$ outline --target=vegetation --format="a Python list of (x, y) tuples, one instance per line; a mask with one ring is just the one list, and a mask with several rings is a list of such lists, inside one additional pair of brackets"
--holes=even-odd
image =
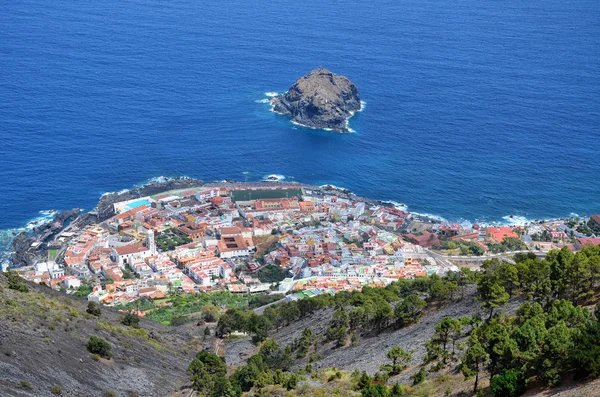
[(292, 361), (289, 352), (282, 349), (275, 340), (268, 339), (264, 342), (258, 354), (249, 358), (247, 365), (238, 368), (230, 377), (226, 377), (227, 369), (225, 363), (222, 359), (213, 353), (203, 352), (198, 353), (188, 369), (194, 389), (201, 395), (219, 397), (223, 396), (228, 397), (239, 396), (255, 387), (259, 388), (269, 385), (280, 385), (289, 390), (296, 389), (299, 375), (287, 372), (291, 366)]
[(229, 310), (221, 316), (216, 331), (218, 336), (224, 336), (234, 331), (239, 331), (252, 334), (255, 341), (259, 342), (265, 339), (270, 330), (278, 329), (293, 322), (304, 318), (323, 308), (330, 307), (335, 309), (332, 321), (329, 325), (326, 336), (329, 341), (335, 341), (338, 347), (346, 344), (349, 337), (361, 333), (380, 332), (390, 327), (401, 327), (418, 321), (428, 303), (432, 304), (453, 299), (458, 296), (458, 292), (468, 284), (474, 282), (472, 273), (467, 271), (463, 274), (452, 273), (443, 278), (436, 276), (394, 282), (383, 288), (364, 287), (362, 292), (351, 292), (343, 291), (333, 296), (325, 295), (284, 303), (266, 308), (263, 315), (257, 315), (253, 312), (234, 310)]
[(171, 228), (157, 234), (155, 241), (158, 248), (162, 251), (168, 251), (172, 250), (181, 245), (187, 244), (192, 242), (193, 240), (188, 237), (177, 229)]
[(101, 314), (101, 310), (99, 306), (95, 303), (90, 301), (88, 304), (86, 311), (87, 313), (96, 317), (99, 317)]
[(96, 354), (104, 358), (110, 359), (112, 356), (112, 351), (111, 353), (112, 347), (107, 341), (100, 337), (94, 336), (90, 336), (87, 346), (87, 350), (92, 354)]
[[(600, 333), (599, 308), (592, 312), (578, 305), (595, 303), (596, 298), (597, 278), (600, 273), (600, 247), (585, 247), (581, 252), (573, 253), (566, 248), (550, 252), (543, 261), (532, 255), (518, 255), (514, 265), (493, 260), (485, 262), (484, 272), (478, 281), (478, 294), (484, 308), (489, 310), (488, 320), (472, 330), (468, 339), (468, 346), (460, 365), (465, 376), (475, 376), (474, 391), (478, 389), (479, 373), (485, 371), (491, 378), (491, 389), (496, 396), (518, 396), (532, 383), (538, 382), (546, 386), (555, 386), (561, 382), (566, 373), (572, 372), (578, 376), (600, 376)], [(516, 315), (494, 314), (493, 309), (506, 303), (510, 295), (523, 294), (528, 300), (517, 310)]]
[(145, 311), (155, 309), (156, 305), (149, 299), (145, 298), (140, 298), (135, 301), (130, 303), (117, 305), (115, 308), (118, 310), (127, 311)]
[(542, 231), (532, 235), (531, 237), (533, 241), (542, 242), (550, 242), (552, 241), (552, 237), (551, 233), (547, 230)]
[(261, 282), (270, 283), (282, 281), (284, 279), (289, 275), (288, 271), (278, 266), (274, 265), (267, 265), (258, 270), (257, 277)]
[[(219, 313), (216, 312), (225, 309), (253, 309), (281, 299), (283, 295), (277, 294), (269, 294), (249, 295), (235, 294), (225, 291), (220, 292), (193, 294), (173, 294), (165, 301), (165, 305), (156, 308), (156, 305), (149, 301), (145, 300), (138, 300), (144, 305), (138, 310), (156, 309), (146, 314), (145, 318), (166, 325), (172, 325), (173, 319), (181, 317), (187, 318), (192, 314), (202, 312), (202, 316), (206, 321), (210, 321), (213, 317), (215, 322)], [(217, 311), (212, 309), (213, 316), (207, 319), (205, 307), (217, 307)], [(127, 310), (136, 310), (136, 302), (130, 304), (118, 307)]]
[(8, 281), (8, 288), (25, 293), (30, 291), (27, 285), (25, 285), (23, 278), (15, 271), (9, 269), (4, 273)]
[(86, 299), (87, 299), (88, 295), (93, 292), (93, 290), (91, 286), (85, 285), (82, 284), (75, 292), (73, 295), (79, 298)]
[(396, 375), (403, 371), (407, 367), (407, 363), (411, 360), (412, 354), (406, 351), (402, 347), (398, 346), (393, 348), (387, 353), (387, 357), (392, 360), (392, 365), (386, 365), (381, 367), (381, 370), (386, 372), (390, 375)]
[[(341, 292), (333, 296), (324, 295), (293, 302), (288, 302), (266, 308), (263, 315), (237, 309), (229, 310), (220, 317), (216, 330), (217, 336), (224, 336), (234, 331), (248, 332), (258, 344), (263, 343), (259, 354), (253, 357), (229, 379), (232, 389), (237, 392), (262, 389), (268, 385), (279, 384), (293, 374), (286, 372), (294, 358), (315, 357), (323, 337), (339, 347), (358, 340), (358, 335), (377, 334), (388, 328), (402, 327), (418, 320), (425, 309), (458, 297), (467, 284), (477, 283), (477, 297), (484, 311), (485, 322), (478, 316), (458, 318), (446, 317), (436, 325), (434, 334), (425, 344), (427, 352), (425, 362), (431, 372), (447, 368), (450, 374), (457, 370), (473, 381), (473, 392), (479, 392), (481, 376), (485, 375), (490, 381), (488, 390), (496, 396), (517, 396), (533, 385), (556, 386), (569, 372), (577, 377), (600, 377), (600, 303), (594, 311), (583, 307), (596, 304), (600, 271), (600, 247), (589, 246), (576, 253), (567, 250), (551, 251), (543, 261), (532, 254), (517, 254), (514, 264), (494, 259), (485, 262), (481, 273), (466, 271), (445, 276), (394, 282), (384, 288), (364, 288), (362, 292)], [(391, 363), (381, 365), (381, 372), (372, 377), (364, 373), (353, 376), (353, 389), (365, 396), (386, 396), (407, 395), (407, 386), (386, 387), (387, 378), (403, 372), (412, 355), (400, 347), (393, 347), (387, 355)], [(328, 307), (334, 312), (324, 336), (314, 334), (310, 328), (305, 329), (300, 337), (283, 349), (268, 338), (269, 332), (306, 317), (319, 310)], [(427, 370), (424, 364), (413, 376), (414, 385), (410, 395), (429, 395), (432, 390), (432, 381), (427, 380)], [(503, 313), (499, 309), (517, 295), (526, 300), (513, 316)], [(338, 379), (336, 372), (329, 376), (328, 381)], [(447, 394), (452, 394), (452, 387), (444, 386)], [(305, 371), (309, 374), (313, 367), (307, 365)], [(439, 375), (440, 385), (447, 375)]]
[(461, 255), (470, 255), (479, 256), (483, 255), (485, 251), (481, 246), (476, 243), (463, 240), (445, 240), (431, 247), (435, 250), (448, 250), (452, 251), (456, 250)]
[(596, 235), (600, 235), (600, 225), (590, 218), (587, 222), (577, 217), (576, 218), (572, 218), (567, 221), (566, 224), (569, 228), (574, 229), (578, 232), (588, 236)]
[(513, 251), (526, 250), (527, 248), (523, 241), (517, 238), (511, 237), (507, 237), (499, 244), (488, 244), (488, 247), (492, 253), (500, 253), (509, 251)]
[(128, 311), (122, 319), (121, 322), (123, 325), (130, 326), (134, 328), (139, 328), (139, 326), (140, 318), (132, 313)]

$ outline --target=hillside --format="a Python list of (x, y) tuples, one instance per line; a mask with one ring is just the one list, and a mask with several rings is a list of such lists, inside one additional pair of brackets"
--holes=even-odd
[[(302, 395), (323, 395), (324, 390), (360, 391), (362, 396), (394, 397), (483, 395), (501, 397), (526, 395), (597, 396), (600, 372), (600, 251), (597, 247), (587, 246), (575, 254), (566, 248), (549, 252), (544, 260), (532, 255), (516, 255), (512, 264), (494, 259), (485, 261), (481, 272), (450, 273), (443, 278), (435, 277), (398, 281), (381, 288), (364, 287), (361, 292), (341, 292), (332, 296), (324, 295), (267, 307), (262, 314), (231, 310), (222, 315), (216, 329), (217, 335), (226, 336), (237, 330), (248, 333), (253, 339), (239, 339), (238, 335), (225, 346), (227, 364), (236, 368), (227, 381), (235, 388), (264, 395), (293, 395), (291, 389), (312, 389)], [(345, 395), (334, 391), (330, 395)]]
[[(169, 328), (141, 319), (139, 330), (120, 324), (123, 314), (102, 306), (99, 318), (85, 312), (88, 302), (76, 299), (42, 286), (27, 284), (29, 292), (21, 292), (8, 288), (7, 277), (3, 273), (0, 277), (0, 290), (2, 294), (0, 301), (0, 388), (2, 396), (50, 396), (58, 394), (65, 396), (106, 396), (110, 395), (125, 396), (156, 396), (181, 395), (180, 389), (188, 382), (186, 370), (200, 342), (176, 328)], [(97, 336), (105, 339), (112, 347), (113, 356), (110, 360), (94, 358), (86, 348), (90, 336)]]

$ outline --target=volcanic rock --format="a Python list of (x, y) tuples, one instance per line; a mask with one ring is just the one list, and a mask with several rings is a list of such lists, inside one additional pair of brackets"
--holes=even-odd
[(339, 76), (324, 68), (318, 68), (296, 81), (287, 92), (272, 99), (271, 103), (275, 112), (292, 116), (292, 121), (307, 127), (321, 129), (325, 129), (343, 133), (351, 132), (348, 126), (348, 119), (357, 111), (361, 110), (360, 96), (357, 88), (350, 80), (343, 76)]

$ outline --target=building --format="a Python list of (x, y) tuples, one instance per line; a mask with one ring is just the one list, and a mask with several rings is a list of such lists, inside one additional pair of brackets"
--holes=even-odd
[(63, 281), (65, 288), (69, 289), (70, 288), (74, 288), (72, 289), (78, 288), (81, 286), (81, 282), (77, 277), (69, 275), (70, 276), (64, 276)]
[(412, 243), (423, 247), (430, 248), (435, 245), (440, 243), (439, 238), (435, 234), (425, 231), (420, 235), (408, 234), (403, 237), (408, 241)]
[(53, 260), (48, 262), (40, 262), (35, 265), (36, 271), (36, 275), (40, 275), (46, 273), (48, 273), (51, 279), (57, 279), (64, 276), (65, 274), (64, 268), (57, 264)]
[(485, 235), (488, 240), (493, 243), (500, 244), (506, 238), (519, 238), (519, 235), (513, 231), (513, 229), (509, 227), (487, 227), (485, 230)]
[(578, 238), (575, 245), (577, 249), (580, 249), (587, 245), (592, 245), (596, 246), (600, 245), (600, 238)]
[(249, 256), (249, 252), (248, 247), (244, 239), (241, 235), (237, 235), (229, 237), (223, 237), (219, 240), (217, 245), (220, 257), (226, 259), (236, 258), (241, 257), (245, 257)]
[(146, 258), (152, 256), (152, 250), (145, 246), (141, 243), (135, 243), (127, 245), (113, 248), (112, 255), (115, 262), (122, 266), (126, 263), (131, 263), (141, 261)]

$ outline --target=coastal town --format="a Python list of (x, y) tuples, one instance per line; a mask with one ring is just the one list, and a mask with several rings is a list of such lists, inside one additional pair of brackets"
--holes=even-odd
[(410, 213), (403, 207), (358, 197), (345, 190), (329, 186), (318, 187), (277, 182), (271, 183), (210, 184), (167, 191), (112, 203), (109, 217), (81, 226), (77, 223), (67, 224), (48, 241), (31, 249), (43, 249), (44, 258), (15, 269), (26, 279), (68, 293), (78, 293), (90, 301), (107, 305), (128, 305), (142, 298), (151, 301), (163, 301), (172, 294), (195, 294), (227, 291), (233, 294), (275, 294), (286, 300), (296, 300), (325, 293), (360, 290), (365, 286), (384, 286), (395, 280), (445, 274), (460, 271), (461, 267), (477, 268), (485, 259), (498, 258), (510, 261), (510, 256), (519, 252), (531, 252), (541, 257), (551, 249), (566, 247), (574, 252), (587, 244), (600, 245), (600, 215), (592, 215), (587, 219), (571, 219), (533, 222), (516, 226), (494, 226), (453, 224)]

